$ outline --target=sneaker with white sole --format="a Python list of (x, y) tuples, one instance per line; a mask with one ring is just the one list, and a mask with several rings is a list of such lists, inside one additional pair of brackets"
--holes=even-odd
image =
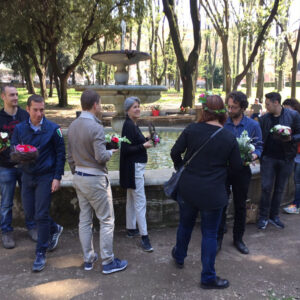
[(120, 271), (124, 270), (127, 267), (128, 263), (126, 260), (121, 260), (117, 258), (115, 258), (112, 262), (106, 265), (103, 265), (102, 268), (103, 268), (102, 271), (103, 274), (109, 274)]
[(300, 208), (296, 208), (298, 207), (294, 204), (292, 204), (288, 206), (283, 208), (284, 211), (288, 214), (299, 214), (300, 212)]
[(148, 235), (146, 236), (142, 236), (141, 241), (141, 245), (142, 249), (146, 252), (153, 252), (154, 249), (153, 248), (151, 245), (150, 240), (148, 236)]
[(276, 227), (282, 229), (285, 227), (284, 222), (283, 224), (278, 216), (276, 216), (274, 217), (269, 219), (269, 222)]
[(260, 217), (257, 223), (257, 228), (260, 229), (265, 230), (268, 224), (268, 220), (265, 218), (261, 217), (261, 219)]
[(49, 245), (47, 251), (49, 251), (49, 252), (54, 250), (57, 246), (59, 239), (60, 236), (63, 231), (63, 226), (57, 224), (57, 230), (50, 238)]
[(93, 269), (94, 264), (98, 259), (98, 255), (95, 251), (94, 256), (91, 262), (84, 262), (84, 270), (89, 271)]
[(38, 272), (42, 271), (45, 267), (46, 261), (45, 253), (39, 252), (37, 253), (36, 254), (36, 258), (33, 264), (32, 269), (33, 272)]

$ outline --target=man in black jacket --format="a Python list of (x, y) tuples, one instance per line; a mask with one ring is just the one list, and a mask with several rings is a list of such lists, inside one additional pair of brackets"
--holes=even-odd
[[(257, 225), (258, 229), (266, 229), (269, 222), (278, 228), (284, 229), (284, 225), (279, 218), (279, 210), (280, 204), (287, 181), (293, 169), (295, 156), (297, 151), (297, 144), (296, 142), (300, 140), (300, 117), (298, 113), (289, 109), (283, 108), (281, 105), (281, 97), (279, 93), (272, 92), (265, 95), (266, 98), (265, 103), (268, 113), (261, 117), (259, 121), (262, 131), (264, 146), (261, 161), (261, 180), (262, 190), (260, 206), (259, 219)], [(280, 140), (274, 138), (270, 131), (275, 125), (282, 125), (290, 127), (292, 132), (290, 139)], [(271, 195), (274, 181), (275, 181), (273, 195)]]
[[(2, 237), (2, 243), (4, 248), (10, 249), (15, 247), (15, 242), (13, 237), (12, 216), (12, 211), (14, 194), (17, 180), (21, 186), (21, 176), (22, 172), (10, 159), (10, 152), (9, 148), (3, 148), (0, 149), (0, 183), (1, 205), (0, 213)], [(18, 106), (18, 93), (16, 88), (10, 85), (6, 85), (1, 88), (1, 98), (3, 99), (4, 107), (0, 112), (0, 132), (6, 132), (10, 140), (14, 129), (17, 124), (29, 118), (29, 114)], [(37, 234), (35, 222), (25, 217), (26, 226), (32, 239), (36, 241), (37, 239)]]

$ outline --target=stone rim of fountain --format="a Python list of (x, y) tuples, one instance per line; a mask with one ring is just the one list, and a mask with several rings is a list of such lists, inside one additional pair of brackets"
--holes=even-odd
[(109, 64), (117, 66), (117, 67), (121, 65), (127, 66), (128, 65), (136, 64), (141, 61), (149, 60), (152, 57), (148, 53), (135, 50), (110, 50), (112, 51), (99, 52), (92, 55), (92, 59), (103, 62), (107, 64)]

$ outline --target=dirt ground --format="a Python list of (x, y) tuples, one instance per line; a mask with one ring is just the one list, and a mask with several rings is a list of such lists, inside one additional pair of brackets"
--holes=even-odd
[[(232, 245), (231, 225), (226, 235), (222, 249), (216, 260), (216, 266), (217, 274), (230, 280), (230, 288), (223, 290), (202, 290), (199, 286), (201, 267), (200, 253), (201, 233), (198, 225), (193, 234), (185, 264), (184, 269), (177, 269), (174, 265), (170, 255), (171, 249), (175, 242), (176, 228), (150, 229), (150, 237), (155, 250), (152, 254), (143, 252), (139, 246), (139, 239), (130, 239), (126, 237), (124, 229), (120, 228), (115, 229), (114, 250), (116, 256), (129, 262), (128, 268), (124, 271), (109, 275), (102, 275), (101, 270), (101, 263), (97, 262), (93, 271), (84, 271), (82, 267), (83, 262), (77, 230), (64, 231), (59, 242), (58, 248), (53, 252), (48, 254), (46, 267), (41, 273), (32, 273), (31, 268), (34, 257), (34, 244), (29, 238), (25, 229), (19, 228), (15, 229), (16, 248), (9, 250), (0, 248), (0, 300), (29, 299), (133, 299), (192, 299), (241, 299), (245, 300), (268, 299), (300, 299), (300, 215), (282, 215), (282, 219), (287, 227), (283, 230), (278, 229), (269, 224), (265, 231), (258, 231), (254, 225), (247, 225), (245, 240), (250, 250), (250, 255), (241, 255)], [(95, 250), (99, 251), (98, 234), (94, 233)]]

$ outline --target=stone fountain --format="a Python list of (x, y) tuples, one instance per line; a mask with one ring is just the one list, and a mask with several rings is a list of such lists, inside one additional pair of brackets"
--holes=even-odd
[(113, 118), (111, 123), (114, 130), (120, 133), (125, 117), (123, 105), (125, 99), (130, 96), (136, 96), (140, 99), (142, 103), (152, 103), (159, 100), (162, 91), (166, 91), (168, 89), (164, 86), (136, 85), (128, 85), (128, 69), (130, 65), (137, 64), (138, 62), (150, 59), (150, 55), (148, 53), (132, 50), (124, 50), (124, 45), (126, 29), (126, 25), (124, 21), (121, 22), (122, 33), (121, 46), (121, 51), (112, 51), (100, 52), (92, 55), (92, 58), (97, 61), (101, 61), (108, 64), (116, 66), (115, 77), (114, 75), (115, 85), (101, 85), (81, 86), (77, 86), (75, 90), (81, 91), (88, 89), (94, 89), (101, 97), (101, 104), (113, 104), (115, 107), (116, 114)]

